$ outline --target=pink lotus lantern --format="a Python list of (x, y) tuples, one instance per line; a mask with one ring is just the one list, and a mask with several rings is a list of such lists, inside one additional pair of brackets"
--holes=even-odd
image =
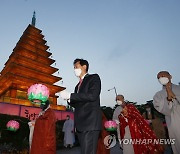
[(20, 126), (19, 124), (20, 123), (14, 120), (11, 120), (7, 123), (6, 128), (7, 126), (7, 130), (14, 131), (14, 132), (18, 130)]
[(106, 121), (104, 125), (104, 126), (107, 131), (115, 131), (117, 129), (117, 125), (115, 121), (111, 120), (107, 121)]
[(31, 86), (30, 87), (28, 90), (28, 98), (31, 102), (37, 104), (41, 104), (41, 103), (43, 104), (46, 100), (47, 102), (47, 100), (49, 96), (49, 90), (45, 85), (39, 84), (35, 84)]

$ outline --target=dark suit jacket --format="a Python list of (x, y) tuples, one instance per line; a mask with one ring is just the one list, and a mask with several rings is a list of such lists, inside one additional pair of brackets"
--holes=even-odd
[(97, 130), (101, 130), (102, 124), (102, 113), (100, 107), (100, 96), (101, 86), (101, 82), (100, 78), (98, 74), (93, 74), (91, 75), (87, 74), (84, 78), (79, 90), (78, 94), (77, 92), (78, 88), (78, 83), (75, 88), (75, 92), (71, 94), (70, 101), (70, 105), (74, 107), (75, 109), (75, 126), (78, 131), (86, 131)]

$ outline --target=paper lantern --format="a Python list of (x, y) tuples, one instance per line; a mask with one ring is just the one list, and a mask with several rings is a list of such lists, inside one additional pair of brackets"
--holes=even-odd
[(18, 130), (20, 126), (19, 124), (20, 123), (14, 120), (11, 120), (7, 123), (6, 128), (7, 126), (7, 130), (11, 131), (15, 131), (14, 132)]
[(115, 131), (117, 129), (117, 125), (115, 121), (111, 120), (107, 121), (106, 121), (104, 125), (104, 126), (107, 131)]
[(45, 85), (39, 84), (35, 84), (31, 86), (30, 87), (28, 90), (28, 98), (31, 102), (35, 104), (39, 104), (39, 106), (42, 102), (42, 104), (47, 101), (47, 100), (49, 96), (49, 90)]

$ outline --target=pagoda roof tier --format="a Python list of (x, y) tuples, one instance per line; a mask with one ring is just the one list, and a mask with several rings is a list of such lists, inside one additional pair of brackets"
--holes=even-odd
[(25, 57), (21, 55), (17, 54), (13, 54), (10, 59), (6, 62), (6, 68), (3, 69), (1, 73), (2, 75), (6, 73), (7, 73), (7, 69), (12, 62), (23, 66), (26, 67), (31, 68), (40, 72), (42, 72), (48, 74), (52, 74), (58, 71), (60, 69), (50, 66), (48, 66), (42, 63), (40, 63), (34, 60), (28, 59)]
[(26, 43), (39, 49), (44, 51), (45, 53), (46, 51), (46, 50), (50, 47), (45, 44), (37, 42), (36, 39), (33, 39), (29, 37), (24, 36), (23, 38), (22, 36), (18, 43), (19, 44), (22, 42)]
[[(19, 47), (21, 47), (21, 46), (33, 52), (39, 52), (37, 53), (46, 57), (48, 57), (52, 55), (52, 53), (47, 51), (47, 49), (50, 47), (43, 44), (39, 44), (37, 41), (30, 38), (27, 38), (26, 36), (25, 40), (21, 41), (21, 39), (17, 44), (17, 45), (14, 49), (14, 50)], [(26, 48), (24, 45), (24, 44), (27, 44)], [(31, 50), (32, 48), (33, 46), (33, 50)], [(30, 47), (27, 47), (28, 46)]]
[(29, 34), (31, 33), (26, 32), (25, 34), (24, 32), (24, 36), (23, 34), (20, 39), (24, 37), (27, 37), (32, 39), (39, 43), (46, 44), (47, 42), (44, 38), (38, 37), (35, 35)]
[[(49, 46), (47, 46), (46, 41), (43, 39), (39, 39), (38, 41), (38, 38), (33, 35), (28, 34), (26, 35), (22, 35), (19, 41), (19, 42), (24, 41), (24, 42), (34, 46), (36, 46), (41, 49), (44, 50), (48, 50), (46, 48), (48, 47), (49, 49)], [(50, 53), (49, 51), (48, 53)]]
[(46, 65), (50, 65), (54, 63), (55, 61), (54, 59), (48, 58), (39, 54), (36, 52), (32, 52), (32, 51), (25, 48), (21, 46), (17, 47), (15, 47), (14, 50), (15, 51), (11, 54), (17, 54), (17, 53), (32, 60), (34, 60), (40, 63), (44, 63)]
[(36, 35), (42, 38), (44, 38), (44, 35), (42, 35), (42, 30), (39, 29), (34, 26), (33, 27), (30, 23), (27, 28), (25, 30), (23, 34), (25, 33), (29, 33), (33, 35)]
[(28, 78), (31, 79), (31, 78), (34, 79), (38, 80), (40, 82), (44, 82), (49, 84), (53, 84), (61, 80), (63, 78), (55, 76), (43, 73), (44, 72), (40, 72), (36, 70), (26, 67), (23, 66), (19, 64), (17, 64), (13, 62), (9, 64), (9, 67), (5, 67), (7, 68), (3, 70), (6, 70), (7, 74), (9, 72), (13, 73), (11, 74), (20, 75)]
[(17, 87), (16, 87), (18, 90), (27, 91), (30, 86), (37, 83), (40, 83), (47, 86), (49, 88), (50, 92), (50, 96), (55, 96), (56, 93), (65, 89), (65, 88), (60, 86), (48, 84), (46, 83), (40, 82), (34, 79), (30, 79), (19, 75), (15, 75), (11, 73), (10, 73), (6, 74), (6, 75), (2, 77), (0, 84), (0, 95), (2, 95), (2, 93), (7, 92), (5, 91), (9, 89), (9, 87), (14, 87), (14, 85), (17, 85)]
[[(16, 46), (22, 46), (27, 49), (32, 51), (32, 52), (37, 52), (38, 54), (43, 54), (49, 48), (48, 46), (44, 46), (44, 45), (42, 46), (42, 45), (37, 44), (36, 46), (35, 45), (32, 45), (25, 41), (25, 40), (20, 40), (17, 44)], [(44, 49), (42, 49), (43, 46), (44, 46)], [(41, 48), (40, 48), (41, 47)]]
[(45, 44), (47, 42), (44, 38), (44, 37), (45, 36), (40, 33), (33, 33), (30, 31), (25, 31), (21, 37), (20, 39), (25, 36), (32, 36), (33, 39), (37, 40), (37, 42)]

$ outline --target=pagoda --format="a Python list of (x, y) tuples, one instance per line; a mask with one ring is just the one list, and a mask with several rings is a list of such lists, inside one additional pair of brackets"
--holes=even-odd
[(21, 105), (28, 106), (33, 106), (33, 104), (28, 100), (27, 95), (27, 91), (30, 86), (36, 83), (40, 83), (46, 85), (50, 91), (50, 95), (49, 99), (51, 103), (51, 107), (57, 110), (61, 110), (61, 106), (57, 105), (57, 97), (58, 99), (57, 93), (65, 89), (65, 88), (54, 84), (63, 78), (53, 75), (59, 69), (51, 66), (56, 61), (51, 58), (52, 53), (48, 52), (49, 46), (46, 45), (47, 40), (45, 40), (41, 30), (35, 27), (36, 18), (35, 17), (35, 11), (32, 19), (32, 23), (26, 28), (12, 52), (3, 69), (0, 73), (0, 102), (4, 102)]

